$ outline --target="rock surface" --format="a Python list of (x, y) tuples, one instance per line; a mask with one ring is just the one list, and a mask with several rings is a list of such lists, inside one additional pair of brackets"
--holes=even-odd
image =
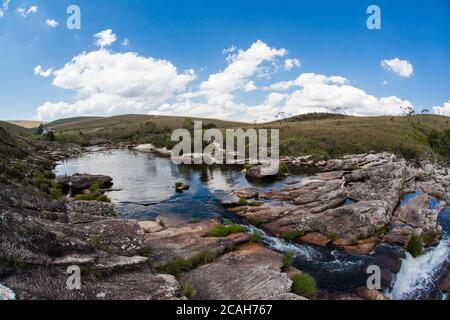
[[(301, 240), (320, 245), (331, 243), (353, 253), (369, 253), (381, 239), (386, 230), (393, 229), (397, 230), (387, 234), (385, 240), (394, 243), (406, 244), (413, 230), (440, 232), (436, 216), (445, 205), (446, 193), (445, 186), (440, 183), (448, 173), (446, 168), (439, 168), (440, 176), (433, 175), (430, 168), (425, 169), (389, 153), (350, 155), (340, 159), (315, 162), (315, 166), (324, 172), (303, 180), (300, 184), (283, 189), (261, 193), (261, 197), (268, 200), (262, 207), (239, 207), (231, 210), (250, 222), (257, 221), (259, 226), (270, 233), (280, 236), (287, 232), (298, 230), (307, 234)], [(403, 195), (418, 189), (424, 195), (411, 200), (408, 204), (398, 206)], [(434, 209), (428, 206), (432, 197), (437, 199)], [(284, 205), (271, 205), (272, 200), (282, 200)], [(395, 223), (390, 229), (391, 222)]]
[(145, 243), (142, 250), (146, 252), (153, 264), (158, 265), (164, 265), (176, 259), (190, 260), (204, 254), (219, 255), (237, 245), (248, 241), (249, 235), (245, 233), (234, 233), (224, 237), (212, 237), (208, 236), (208, 231), (220, 224), (219, 220), (211, 219), (201, 221), (197, 223), (191, 223), (187, 222), (180, 224), (174, 221), (164, 222), (166, 228), (162, 230), (145, 234)]
[(195, 290), (195, 298), (201, 300), (243, 300), (258, 299), (262, 300), (267, 299), (296, 299), (300, 300), (305, 299), (289, 292), (293, 283), (288, 277), (286, 273), (281, 272), (283, 256), (259, 244), (242, 245), (238, 250), (228, 253), (221, 257), (215, 262), (200, 267), (182, 276), (181, 281), (191, 284)]
[(87, 189), (91, 186), (97, 181), (102, 181), (106, 185), (111, 185), (113, 180), (111, 177), (103, 175), (78, 174), (77, 174), (70, 176), (64, 176), (58, 177), (57, 181), (63, 188), (67, 189), (71, 188), (74, 190), (82, 190)]

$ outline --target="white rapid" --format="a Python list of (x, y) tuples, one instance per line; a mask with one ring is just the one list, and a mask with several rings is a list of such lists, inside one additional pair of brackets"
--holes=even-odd
[(447, 238), (442, 240), (438, 246), (424, 254), (416, 258), (408, 253), (406, 258), (403, 262), (400, 270), (396, 277), (392, 290), (387, 294), (391, 299), (398, 300), (411, 300), (423, 297), (434, 288), (436, 281), (446, 264), (449, 258), (449, 239)]

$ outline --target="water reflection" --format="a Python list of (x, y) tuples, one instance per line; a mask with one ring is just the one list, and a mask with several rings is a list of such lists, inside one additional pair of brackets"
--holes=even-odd
[[(242, 172), (243, 166), (175, 166), (170, 159), (150, 153), (143, 153), (124, 150), (114, 150), (105, 152), (94, 152), (86, 154), (81, 157), (65, 161), (56, 167), (55, 172), (58, 175), (82, 173), (110, 175), (114, 180), (114, 188), (119, 188), (123, 191), (115, 192), (109, 192), (108, 195), (116, 205), (117, 211), (127, 217), (147, 219), (153, 218), (161, 214), (178, 214), (201, 218), (222, 216), (227, 214), (214, 195), (218, 191), (227, 191), (255, 186), (256, 182), (249, 183)], [(177, 181), (189, 184), (190, 188), (187, 192), (180, 194), (175, 193), (174, 186)], [(285, 185), (281, 180), (257, 185), (260, 187), (267, 188), (281, 187)]]

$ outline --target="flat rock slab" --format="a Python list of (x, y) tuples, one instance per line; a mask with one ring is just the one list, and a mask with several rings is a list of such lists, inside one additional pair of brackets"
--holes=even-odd
[(163, 274), (156, 274), (144, 270), (125, 273), (115, 273), (105, 277), (93, 277), (82, 274), (80, 290), (69, 290), (66, 285), (67, 277), (64, 270), (58, 273), (51, 273), (46, 269), (26, 272), (8, 277), (3, 281), (6, 285), (17, 293), (17, 299), (22, 300), (174, 300), (185, 299), (182, 292), (179, 282), (172, 276)]
[(243, 300), (282, 299), (291, 298), (303, 299), (290, 294), (292, 283), (287, 274), (281, 272), (283, 256), (259, 244), (247, 244), (241, 246), (238, 250), (228, 253), (219, 258), (216, 262), (202, 266), (192, 271), (185, 274), (181, 277), (181, 282), (189, 283), (195, 288), (195, 298), (201, 300)]
[(175, 226), (168, 225), (166, 229), (153, 233), (145, 234), (145, 243), (143, 249), (147, 254), (152, 262), (160, 265), (169, 262), (174, 258), (187, 259), (193, 258), (198, 255), (210, 251), (220, 253), (233, 246), (248, 241), (249, 235), (245, 233), (237, 233), (231, 234), (226, 237), (210, 237), (207, 232), (221, 223), (218, 220), (210, 219), (201, 221), (197, 223), (187, 223), (180, 225), (175, 224)]

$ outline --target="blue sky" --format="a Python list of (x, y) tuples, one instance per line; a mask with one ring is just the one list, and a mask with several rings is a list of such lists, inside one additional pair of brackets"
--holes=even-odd
[[(118, 1), (112, 0), (78, 1), (50, 0), (40, 1), (0, 0), (0, 119), (27, 119), (40, 118), (44, 120), (81, 115), (108, 115), (124, 113), (142, 113), (203, 116), (245, 120), (269, 120), (282, 111), (287, 115), (326, 110), (330, 107), (340, 107), (343, 113), (360, 115), (399, 114), (402, 106), (413, 106), (419, 111), (425, 108), (437, 113), (450, 115), (450, 1), (431, 0), (426, 2), (349, 0), (345, 1)], [(81, 30), (69, 30), (66, 26), (66, 8), (73, 3), (81, 8)], [(377, 4), (381, 10), (381, 30), (369, 30), (366, 26), (367, 6)], [(103, 40), (103, 45), (96, 45), (97, 40)]]

